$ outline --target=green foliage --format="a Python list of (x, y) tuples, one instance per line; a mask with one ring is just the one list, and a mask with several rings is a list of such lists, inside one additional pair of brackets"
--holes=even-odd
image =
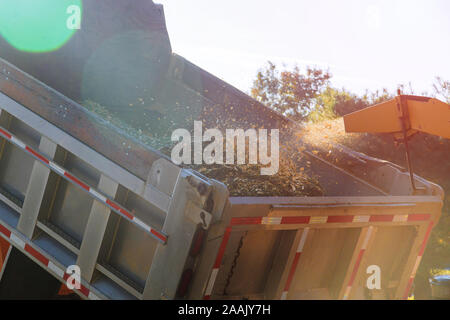
[(388, 93), (387, 89), (383, 89), (382, 91), (366, 92), (361, 98), (344, 89), (338, 89), (328, 86), (325, 90), (318, 95), (315, 100), (315, 105), (311, 112), (308, 114), (307, 119), (313, 122), (317, 122), (334, 119), (340, 116), (368, 107), (368, 106), (382, 102), (392, 98), (392, 95)]
[(369, 104), (367, 100), (359, 97), (352, 93), (348, 92), (343, 88), (336, 97), (335, 106), (334, 108), (336, 113), (340, 116), (360, 110), (368, 106)]
[(365, 100), (343, 89), (336, 89), (328, 86), (323, 92), (319, 94), (315, 100), (316, 102), (315, 107), (308, 116), (308, 120), (315, 122), (321, 121), (327, 119), (333, 119), (339, 116), (359, 110), (368, 106), (367, 100)]
[(316, 122), (320, 122), (325, 120), (329, 120), (337, 118), (338, 116), (335, 111), (335, 108), (338, 97), (340, 94), (339, 90), (333, 88), (329, 86), (321, 93), (320, 93), (316, 99), (315, 107), (309, 114), (307, 118), (309, 121)]
[(269, 61), (267, 67), (259, 72), (251, 90), (251, 95), (256, 99), (266, 105), (295, 120), (300, 120), (304, 119), (314, 105), (314, 100), (323, 90), (328, 84), (331, 74), (327, 71), (307, 66), (306, 71), (304, 75), (296, 65), (292, 71), (285, 70), (280, 72), (275, 64)]
[(383, 88), (381, 91), (377, 90), (373, 92), (366, 91), (364, 95), (360, 97), (343, 89), (337, 92), (336, 98), (335, 105), (334, 109), (337, 115), (342, 116), (362, 109), (372, 105), (380, 103), (393, 98), (393, 95), (390, 94), (387, 89)]

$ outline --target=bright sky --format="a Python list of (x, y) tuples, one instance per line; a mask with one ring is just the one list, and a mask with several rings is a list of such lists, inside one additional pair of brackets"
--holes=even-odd
[(284, 63), (289, 67), (296, 63), (300, 66), (311, 65), (329, 68), (333, 76), (333, 84), (361, 94), (365, 88), (373, 90), (385, 87), (394, 92), (398, 84), (411, 82), (414, 90), (419, 94), (425, 90), (430, 92), (435, 75), (450, 81), (450, 1), (446, 0), (338, 0), (197, 0), (154, 0), (164, 5), (165, 13), (173, 51), (242, 90), (248, 92), (258, 70), (270, 60), (280, 65)]

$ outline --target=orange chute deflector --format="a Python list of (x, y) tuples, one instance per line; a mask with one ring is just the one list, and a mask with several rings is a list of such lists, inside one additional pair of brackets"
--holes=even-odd
[(418, 131), (440, 136), (450, 139), (450, 105), (434, 98), (406, 95), (400, 95), (392, 99), (387, 101), (352, 113), (344, 116), (345, 132), (393, 133), (396, 135), (402, 135), (402, 119), (408, 136)]

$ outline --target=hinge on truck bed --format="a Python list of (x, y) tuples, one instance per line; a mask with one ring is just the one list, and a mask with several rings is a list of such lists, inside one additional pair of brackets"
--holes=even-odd
[(186, 215), (190, 220), (196, 224), (200, 224), (201, 225), (203, 229), (207, 230), (208, 229), (212, 219), (212, 215), (206, 211), (200, 208), (191, 201), (189, 201), (186, 211)]

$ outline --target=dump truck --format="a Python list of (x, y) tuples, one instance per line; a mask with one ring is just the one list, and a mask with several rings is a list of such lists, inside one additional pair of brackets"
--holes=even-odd
[[(7, 39), (0, 40), (0, 298), (55, 298), (61, 285), (73, 278), (75, 269), (81, 274), (72, 290), (83, 299), (404, 299), (410, 295), (416, 273), (433, 227), (438, 223), (442, 208), (443, 192), (440, 187), (394, 164), (364, 155), (334, 143), (327, 152), (295, 137), (300, 125), (270, 109), (223, 81), (171, 51), (162, 6), (149, 1), (118, 2), (114, 1), (84, 1), (82, 28), (60, 47), (49, 52), (28, 52), (18, 49)], [(196, 120), (210, 128), (222, 127), (280, 129), (280, 146), (291, 145), (287, 151), (297, 162), (295, 168), (304, 168), (305, 174), (312, 176), (320, 187), (320, 194), (296, 196), (235, 196), (224, 183), (189, 167), (174, 164), (166, 152), (173, 128), (192, 128)], [(126, 130), (146, 127), (153, 139), (145, 140)], [(108, 109), (108, 116), (86, 107), (86, 101), (93, 101)], [(141, 45), (133, 54), (128, 46), (116, 55), (110, 53), (123, 47), (123, 42)], [(368, 284), (374, 270), (379, 273), (380, 284), (374, 287)], [(116, 118), (129, 126), (117, 126)]]

